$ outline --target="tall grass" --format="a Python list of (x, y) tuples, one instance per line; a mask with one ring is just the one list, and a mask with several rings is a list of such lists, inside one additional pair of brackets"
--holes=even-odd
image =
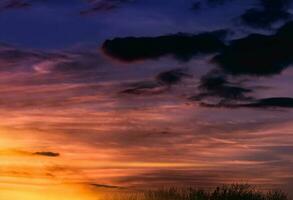
[(100, 198), (100, 200), (289, 200), (286, 194), (280, 191), (270, 191), (266, 192), (258, 190), (254, 187), (250, 185), (246, 184), (233, 184), (231, 185), (224, 185), (216, 188), (212, 190), (202, 190), (194, 188), (176, 188), (176, 187), (161, 189), (145, 191), (138, 191), (134, 192), (128, 191), (112, 192), (103, 194)]

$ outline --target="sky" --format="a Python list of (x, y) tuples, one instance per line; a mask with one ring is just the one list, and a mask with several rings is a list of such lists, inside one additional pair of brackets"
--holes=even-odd
[(22, 199), (27, 200), (46, 199), (96, 199), (101, 187), (150, 188), (177, 185), (209, 188), (218, 185), (238, 182), (254, 184), (263, 189), (279, 188), (292, 195), (293, 181), (293, 88), (293, 54), (293, 25), (292, 16), (293, 0), (272, 1), (268, 0), (76, 0), (1, 0), (0, 5), (0, 169), (0, 199)]

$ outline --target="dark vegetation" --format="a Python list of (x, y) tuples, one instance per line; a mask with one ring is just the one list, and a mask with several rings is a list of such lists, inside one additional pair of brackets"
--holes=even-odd
[(137, 192), (122, 192), (114, 193), (112, 192), (101, 197), (101, 200), (117, 200), (115, 199), (124, 200), (287, 200), (289, 199), (286, 194), (281, 191), (276, 190), (274, 191), (262, 191), (257, 189), (253, 186), (246, 184), (233, 184), (231, 185), (224, 185), (216, 188), (212, 190), (203, 190), (192, 188), (175, 188), (175, 187), (164, 189), (153, 190)]

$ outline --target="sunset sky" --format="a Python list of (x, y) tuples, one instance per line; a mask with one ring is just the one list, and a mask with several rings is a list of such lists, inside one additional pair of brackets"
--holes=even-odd
[(0, 7), (0, 171), (0, 199), (19, 200), (57, 199), (92, 200), (97, 199), (99, 187), (149, 188), (175, 185), (209, 187), (222, 184), (239, 182), (259, 185), (265, 189), (280, 188), (292, 195), (293, 181), (293, 47), (293, 1), (289, 0), (131, 0), (0, 0)]

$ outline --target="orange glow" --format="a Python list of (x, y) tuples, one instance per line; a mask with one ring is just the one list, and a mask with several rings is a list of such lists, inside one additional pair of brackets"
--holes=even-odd
[(84, 185), (78, 184), (68, 184), (64, 183), (60, 180), (47, 175), (45, 168), (50, 162), (48, 158), (37, 158), (34, 154), (27, 151), (17, 150), (25, 147), (21, 143), (21, 142), (13, 140), (10, 135), (6, 135), (6, 131), (2, 128), (0, 144), (2, 149), (0, 152), (0, 199), (5, 199), (16, 200), (20, 199), (25, 200), (66, 200), (70, 199), (73, 200), (98, 200), (97, 194), (95, 194)]
[[(22, 104), (17, 108), (9, 107), (0, 112), (0, 199), (16, 200), (20, 199), (29, 200), (41, 199), (48, 200), (58, 199), (87, 200), (98, 199), (99, 192), (92, 190), (92, 185), (111, 185), (125, 187), (136, 187), (155, 186), (169, 184), (180, 184), (183, 180), (188, 184), (199, 184), (211, 185), (241, 181), (258, 184), (272, 185), (276, 184), (281, 185), (285, 183), (285, 178), (290, 176), (291, 170), (290, 165), (283, 165), (281, 169), (272, 167), (276, 159), (292, 160), (292, 156), (278, 153), (290, 147), (293, 138), (292, 123), (287, 121), (267, 125), (259, 128), (257, 124), (249, 130), (237, 128), (247, 121), (244, 111), (243, 122), (226, 121), (227, 111), (219, 111), (221, 116), (207, 114), (207, 108), (193, 107), (178, 100), (178, 102), (167, 101), (153, 107), (127, 109), (131, 105), (129, 98), (118, 101), (106, 92), (69, 96), (73, 93), (83, 91), (84, 85), (72, 84), (49, 85), (51, 86), (18, 87), (14, 88), (22, 103), (29, 105), (36, 100), (30, 98), (31, 93), (39, 94), (41, 99), (49, 93), (51, 98), (45, 98), (38, 109), (23, 109)], [(276, 147), (274, 155), (267, 154)], [(3, 92), (10, 92), (3, 88)], [(271, 177), (266, 177), (269, 172)]]
[(91, 191), (87, 190), (81, 186), (73, 185), (55, 185), (51, 184), (53, 185), (49, 185), (41, 187), (27, 187), (23, 186), (23, 187), (14, 186), (13, 189), (11, 187), (7, 186), (5, 187), (1, 186), (0, 189), (0, 199), (7, 199), (16, 200), (20, 199), (25, 200), (41, 200), (39, 199), (46, 200), (69, 200), (67, 199), (74, 200), (98, 200), (97, 194), (95, 194)]

